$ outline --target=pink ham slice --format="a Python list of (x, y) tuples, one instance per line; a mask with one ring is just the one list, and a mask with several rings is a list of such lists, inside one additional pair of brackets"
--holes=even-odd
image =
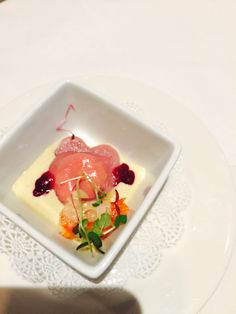
[[(71, 195), (71, 191), (76, 188), (76, 180), (61, 184), (61, 182), (74, 178), (86, 173), (92, 178), (98, 187), (100, 189), (105, 192), (109, 192), (114, 186), (114, 178), (112, 174), (112, 170), (119, 165), (120, 161), (119, 155), (115, 149), (108, 145), (100, 145), (90, 148), (78, 137), (73, 138), (67, 137), (62, 140), (55, 152), (56, 156), (49, 169), (55, 176), (55, 186), (54, 188), (58, 198), (62, 203), (66, 203), (68, 199)], [(94, 199), (95, 195), (94, 190), (90, 182), (86, 180), (82, 180), (79, 187), (87, 194), (88, 199)]]
[[(55, 184), (54, 188), (58, 198), (62, 203), (66, 203), (70, 196), (72, 190), (75, 190), (76, 186), (76, 180), (61, 184), (63, 181), (74, 178), (86, 173), (91, 177), (99, 188), (105, 192), (108, 192), (113, 186), (113, 179), (112, 174), (107, 171), (106, 165), (104, 162), (103, 157), (99, 157), (89, 153), (70, 153), (72, 154), (67, 154), (61, 157), (61, 156), (56, 157), (52, 163), (49, 169), (55, 176)], [(95, 195), (94, 190), (91, 184), (86, 180), (82, 180), (79, 187), (87, 194), (88, 199), (94, 199)]]
[[(68, 183), (61, 184), (63, 181), (74, 178), (86, 173), (94, 180), (98, 188), (106, 192), (110, 191), (114, 185), (114, 179), (112, 171), (115, 167), (119, 165), (120, 161), (119, 155), (115, 149), (108, 145), (99, 145), (92, 148), (88, 147), (83, 140), (78, 137), (73, 138), (67, 137), (62, 140), (55, 152), (56, 156), (49, 169), (55, 175), (55, 186), (54, 188), (59, 200), (64, 203), (70, 198), (71, 192), (76, 186), (76, 182), (75, 180)], [(86, 193), (89, 199), (95, 199), (95, 194), (92, 185), (86, 180), (82, 180), (79, 187)]]
[(56, 157), (57, 156), (63, 153), (70, 152), (86, 152), (90, 150), (90, 148), (86, 145), (84, 141), (78, 137), (74, 137), (73, 140), (71, 136), (69, 137), (67, 137), (62, 140), (59, 145), (55, 152)]
[(89, 152), (95, 155), (106, 157), (112, 169), (117, 166), (119, 165), (120, 161), (119, 155), (115, 149), (109, 145), (105, 144), (99, 145), (91, 148), (85, 144), (83, 140), (75, 136), (73, 139), (71, 136), (63, 139), (60, 143), (58, 147), (55, 152), (55, 155), (58, 156), (58, 155), (70, 152)]
[(120, 161), (119, 155), (117, 151), (112, 147), (110, 145), (102, 144), (104, 145), (99, 145), (94, 147), (90, 149), (90, 151), (92, 154), (100, 156), (105, 157), (108, 167), (110, 167), (111, 171), (117, 166), (119, 165)]

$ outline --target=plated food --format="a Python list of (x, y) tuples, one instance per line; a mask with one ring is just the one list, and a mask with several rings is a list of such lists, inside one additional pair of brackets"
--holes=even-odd
[(77, 241), (77, 250), (89, 250), (93, 256), (98, 252), (104, 254), (104, 242), (111, 234), (122, 226), (126, 224), (128, 219), (132, 212), (126, 201), (133, 187), (135, 180), (139, 181), (140, 168), (134, 164), (135, 171), (133, 171), (131, 166), (121, 160), (120, 155), (116, 149), (109, 144), (101, 144), (91, 147), (86, 144), (80, 137), (75, 135), (69, 130), (62, 128), (70, 110), (75, 110), (75, 106), (69, 105), (66, 111), (65, 117), (56, 128), (57, 131), (63, 131), (71, 133), (70, 136), (65, 137), (48, 147), (39, 157), (17, 180), (13, 186), (13, 192), (31, 207), (39, 212), (56, 224), (60, 229), (60, 234), (67, 239)]
[[(152, 205), (166, 180), (180, 152), (180, 146), (160, 131), (153, 128), (139, 118), (135, 117), (115, 102), (86, 86), (69, 81), (64, 81), (28, 112), (8, 133), (0, 143), (0, 170), (2, 181), (0, 192), (0, 211), (46, 248), (70, 266), (85, 276), (92, 279), (98, 278), (107, 271), (131, 237)], [(75, 161), (82, 164), (82, 154), (89, 155), (90, 160), (99, 175), (99, 180), (93, 180), (92, 173), (75, 173), (74, 168)], [(62, 176), (59, 166), (67, 163), (71, 159), (71, 164), (68, 176)], [(64, 119), (59, 123), (65, 111), (65, 106), (69, 103), (78, 103), (80, 107), (68, 116), (74, 106), (69, 106)], [(101, 147), (113, 157), (109, 159), (101, 155)], [(76, 216), (77, 224), (69, 225), (67, 219)], [(69, 135), (56, 132), (55, 127), (59, 131), (69, 131)], [(127, 184), (134, 174), (134, 184)], [(83, 218), (80, 214), (81, 203), (83, 203)], [(63, 181), (69, 180), (69, 182), (54, 181), (58, 176)], [(83, 147), (83, 152), (73, 151), (79, 148)], [(113, 208), (116, 216), (112, 218)], [(66, 121), (67, 130), (63, 129)], [(72, 193), (74, 204), (70, 199)], [(117, 213), (117, 202), (120, 207)], [(99, 249), (106, 253), (102, 255)]]

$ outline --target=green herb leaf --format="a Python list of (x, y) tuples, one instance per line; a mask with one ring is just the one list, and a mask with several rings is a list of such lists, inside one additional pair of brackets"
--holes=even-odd
[(80, 238), (86, 239), (86, 234), (82, 228), (80, 226), (79, 230), (79, 234)]
[(88, 219), (83, 219), (82, 222), (83, 227), (86, 228), (87, 228), (88, 223)]
[(122, 224), (126, 224), (127, 220), (127, 215), (120, 215), (120, 220)]
[(103, 234), (102, 230), (112, 225), (111, 218), (111, 216), (107, 213), (103, 213), (100, 218), (96, 220), (93, 226), (92, 231), (96, 233), (100, 238)]
[(99, 248), (95, 248), (102, 254), (105, 254), (105, 252)]
[(88, 244), (87, 240), (86, 242), (81, 243), (76, 249), (77, 250), (78, 250), (87, 246)]
[(102, 248), (102, 242), (100, 238), (95, 232), (92, 231), (88, 233), (88, 237), (90, 241), (94, 244), (94, 245), (98, 250), (101, 246)]
[(126, 224), (127, 220), (127, 215), (119, 215), (115, 218), (114, 225), (117, 229), (120, 225), (121, 224)]
[(86, 229), (88, 224), (88, 219), (83, 219), (81, 225), (80, 224), (78, 232), (80, 237), (81, 238), (82, 238), (86, 240), (87, 240), (86, 235), (86, 231), (87, 233)]
[(109, 227), (111, 224), (111, 216), (107, 213), (103, 213), (100, 218), (99, 223), (99, 224), (101, 228), (101, 229)]
[(98, 198), (101, 199), (105, 197), (106, 195), (106, 193), (102, 193), (98, 195)]
[(118, 216), (115, 218), (114, 225), (117, 229), (118, 228), (121, 222), (120, 220), (120, 216)]
[(102, 204), (102, 200), (98, 200), (94, 203), (92, 203), (92, 206), (97, 207)]
[(94, 231), (100, 238), (103, 234), (99, 224), (99, 219), (97, 219), (94, 224), (92, 229), (93, 233)]

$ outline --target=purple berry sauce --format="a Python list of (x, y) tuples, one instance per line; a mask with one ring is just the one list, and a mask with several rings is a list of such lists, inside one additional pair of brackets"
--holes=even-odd
[(36, 197), (38, 197), (44, 194), (50, 193), (49, 192), (50, 190), (54, 188), (55, 180), (55, 178), (53, 174), (49, 171), (48, 171), (44, 173), (36, 180), (35, 184), (35, 188), (33, 191), (33, 195)]
[(122, 163), (122, 164), (118, 166), (113, 169), (112, 173), (115, 178), (115, 184), (113, 185), (117, 185), (121, 182), (125, 183), (126, 184), (131, 185), (133, 184), (135, 179), (135, 175), (134, 171), (130, 170), (128, 165), (124, 163)]

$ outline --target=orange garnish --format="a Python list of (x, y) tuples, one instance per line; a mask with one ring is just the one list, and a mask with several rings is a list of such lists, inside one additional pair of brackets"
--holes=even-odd
[(94, 224), (94, 221), (90, 222), (89, 221), (87, 227), (90, 231), (90, 228), (91, 230)]
[(110, 210), (110, 214), (112, 222), (114, 223), (114, 221), (117, 215), (118, 215), (115, 203), (111, 203)]
[(76, 235), (72, 232), (73, 231), (66, 228), (64, 228), (64, 230), (59, 233), (64, 237), (68, 239), (72, 239), (76, 238)]
[(127, 204), (124, 203), (125, 199), (126, 198), (123, 198), (118, 201), (118, 205), (120, 209), (120, 214), (123, 215), (127, 215), (129, 210), (129, 206), (128, 208)]

